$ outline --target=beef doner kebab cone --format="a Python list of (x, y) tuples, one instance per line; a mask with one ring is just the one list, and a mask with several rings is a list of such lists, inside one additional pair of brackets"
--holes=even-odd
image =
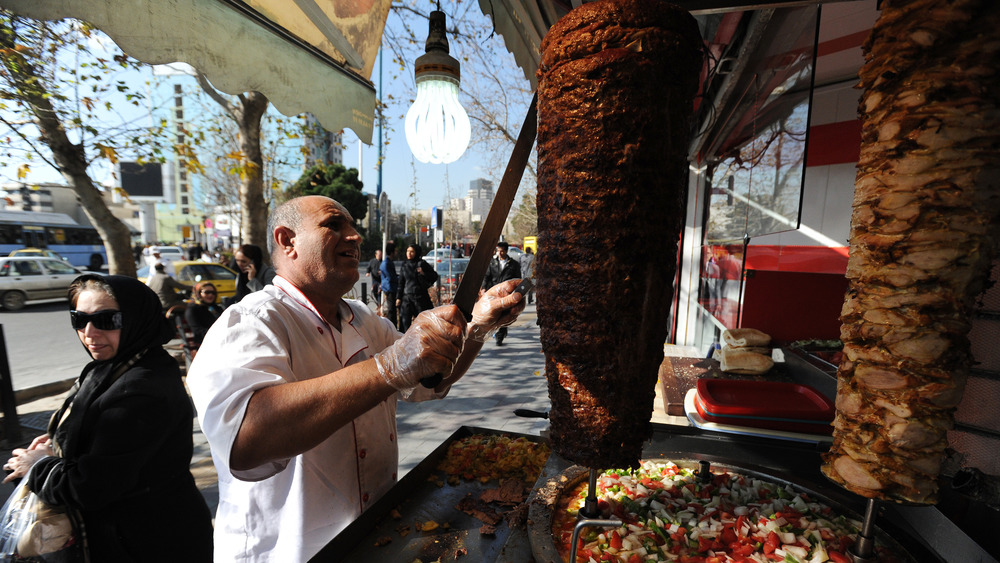
[(861, 70), (863, 137), (855, 189), (848, 269), (849, 288), (841, 316), (845, 358), (839, 369), (834, 441), (821, 469), (828, 477), (864, 497), (923, 504), (936, 502), (937, 481), (953, 419), (972, 360), (967, 336), (976, 296), (984, 289), (997, 248), (1000, 205), (1000, 106), (1000, 35), (1000, 5), (993, 0), (890, 0), (882, 3), (882, 13), (865, 45), (866, 62)]
[(658, 369), (667, 332), (677, 243), (684, 212), (690, 120), (702, 62), (702, 42), (694, 17), (679, 8), (658, 0), (604, 0), (581, 5), (556, 23), (543, 40), (538, 80), (538, 188), (537, 195), (539, 251), (536, 266), (538, 310), (551, 406), (550, 414), (552, 446), (562, 457), (592, 468), (637, 466), (643, 443), (651, 433), (650, 420)]

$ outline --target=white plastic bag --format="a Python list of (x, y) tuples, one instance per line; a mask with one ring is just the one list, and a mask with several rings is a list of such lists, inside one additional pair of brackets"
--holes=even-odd
[(59, 508), (49, 506), (27, 488), (28, 474), (21, 480), (0, 511), (0, 561), (44, 561), (75, 543), (74, 529), (68, 514)]

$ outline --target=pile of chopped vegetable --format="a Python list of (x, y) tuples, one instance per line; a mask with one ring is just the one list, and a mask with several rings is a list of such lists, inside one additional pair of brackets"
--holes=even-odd
[[(603, 517), (618, 517), (623, 523), (618, 529), (586, 528), (578, 542), (577, 563), (610, 561), (628, 563), (643, 563), (649, 561), (675, 561), (687, 563), (757, 562), (780, 561), (790, 563), (848, 562), (847, 549), (854, 541), (861, 522), (838, 515), (829, 507), (792, 488), (729, 472), (713, 473), (711, 482), (701, 483), (695, 472), (668, 461), (645, 461), (637, 470), (612, 470), (603, 473), (597, 481), (599, 504)], [(584, 483), (579, 491), (555, 517), (554, 536), (565, 561), (569, 558), (572, 529), (586, 497), (588, 485)]]
[(445, 458), (439, 466), (447, 475), (484, 482), (501, 478), (519, 478), (530, 484), (534, 483), (548, 459), (550, 449), (548, 444), (533, 442), (523, 437), (512, 438), (508, 436), (476, 434), (451, 443)]

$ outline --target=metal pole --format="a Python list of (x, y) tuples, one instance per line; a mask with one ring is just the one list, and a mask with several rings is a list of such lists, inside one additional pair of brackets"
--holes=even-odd
[[(382, 190), (382, 162), (383, 158), (382, 153), (383, 143), (382, 110), (382, 60), (383, 56), (380, 48), (379, 57), (379, 85), (378, 90), (379, 94), (378, 119), (378, 149), (376, 199), (377, 203), (376, 210), (376, 224), (381, 225), (380, 206)], [(384, 243), (383, 245), (383, 257), (384, 255)]]
[(21, 443), (21, 429), (16, 409), (16, 402), (12, 385), (12, 381), (3, 329), (3, 325), (0, 325), (0, 403), (4, 417), (4, 437), (7, 444), (12, 446)]

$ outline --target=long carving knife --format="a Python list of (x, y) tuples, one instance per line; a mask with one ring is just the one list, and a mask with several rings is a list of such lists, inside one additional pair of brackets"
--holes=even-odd
[[(537, 128), (537, 93), (532, 99), (500, 184), (482, 228), (465, 273), (455, 293), (453, 302), (465, 316), (467, 321), (471, 321), (473, 308), (478, 297), (479, 290), (487, 272), (489, 265), (519, 186), (535, 140)], [(421, 384), (429, 388), (437, 386), (442, 380), (441, 373), (421, 379)]]

